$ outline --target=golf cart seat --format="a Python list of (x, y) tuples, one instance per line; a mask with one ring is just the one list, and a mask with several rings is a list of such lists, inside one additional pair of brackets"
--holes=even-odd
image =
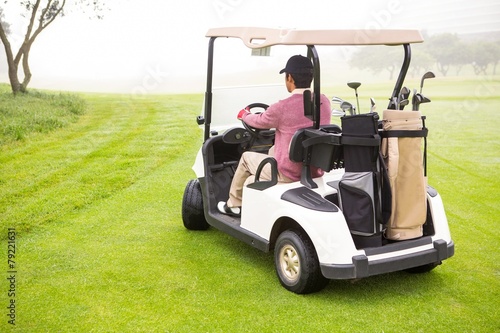
[(336, 125), (328, 125), (317, 129), (310, 129), (312, 128), (298, 130), (293, 137), (290, 145), (289, 156), (292, 161), (302, 163), (301, 179), (301, 183), (308, 188), (316, 188), (317, 186), (312, 179), (311, 171), (311, 167), (316, 167), (321, 169), (326, 172), (343, 167), (343, 162), (341, 140), (341, 129)]
[[(312, 181), (311, 170), (311, 166), (319, 168), (327, 172), (334, 169), (343, 167), (342, 152), (340, 143), (341, 133), (340, 126), (331, 124), (323, 126), (319, 129), (301, 129), (296, 132), (292, 138), (289, 151), (289, 158), (294, 162), (298, 162), (303, 164), (301, 175), (301, 183), (309, 188), (315, 188), (318, 186)], [(272, 157), (268, 157), (260, 163), (255, 176), (255, 181), (247, 186), (254, 189), (263, 190), (275, 185), (278, 183), (278, 170), (276, 160)], [(259, 180), (262, 169), (266, 164), (270, 164), (271, 170), (271, 180)]]

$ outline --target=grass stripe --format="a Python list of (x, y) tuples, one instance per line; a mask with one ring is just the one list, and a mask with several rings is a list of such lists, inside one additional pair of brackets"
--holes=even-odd
[[(64, 212), (81, 209), (130, 185), (168, 160), (179, 155), (187, 143), (179, 141), (187, 117), (180, 115), (169, 117), (170, 112), (175, 112), (175, 108), (165, 107), (167, 102), (144, 102), (136, 99), (123, 103), (93, 103), (88, 113), (79, 124), (74, 126), (67, 131), (53, 134), (2, 155), (2, 162), (0, 168), (0, 181), (10, 185), (2, 187), (0, 193), (0, 217), (5, 225), (15, 226), (20, 233), (30, 230), (34, 226), (43, 225), (54, 221)], [(96, 120), (92, 126), (88, 122), (92, 119)], [(193, 98), (199, 103), (199, 95)], [(11, 209), (14, 207), (22, 207), (22, 209)], [(192, 110), (190, 114), (194, 119)]]
[[(500, 293), (498, 254), (498, 191), (499, 185), (497, 98), (482, 99), (475, 104), (482, 81), (435, 80), (426, 83), (434, 101), (423, 108), (429, 128), (429, 182), (442, 194), (457, 254), (429, 274), (413, 275), (402, 272), (353, 281), (332, 281), (323, 292), (306, 296), (295, 295), (283, 289), (275, 276), (272, 255), (263, 253), (213, 229), (203, 232), (189, 232), (182, 227), (180, 208), (184, 186), (194, 175), (190, 169), (201, 141), (201, 133), (194, 121), (202, 102), (202, 95), (153, 96), (83, 95), (90, 109), (78, 122), (48, 134), (33, 136), (21, 143), (13, 143), (2, 149), (0, 156), (0, 220), (4, 229), (13, 223), (19, 230), (18, 332), (417, 332), (497, 332), (500, 328), (497, 310)], [(388, 91), (384, 83), (374, 87), (374, 91)], [(0, 306), (6, 303), (6, 293), (0, 293)], [(474, 105), (474, 113), (465, 112), (465, 105)], [(3, 241), (0, 256), (6, 257), (6, 245)], [(370, 95), (370, 88), (365, 86), (363, 94)], [(493, 89), (500, 87), (496, 79)], [(2, 332), (6, 323), (0, 322)]]

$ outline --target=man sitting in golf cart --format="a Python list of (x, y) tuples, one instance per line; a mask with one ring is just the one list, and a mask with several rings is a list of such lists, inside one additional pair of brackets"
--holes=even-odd
[[(218, 202), (218, 210), (222, 213), (234, 216), (240, 216), (241, 212), (243, 186), (249, 177), (255, 174), (260, 163), (270, 155), (276, 159), (278, 167), (278, 182), (297, 182), (300, 178), (302, 164), (291, 161), (289, 157), (289, 147), (291, 139), (297, 130), (313, 126), (313, 122), (304, 115), (304, 109), (303, 92), (310, 88), (313, 77), (313, 66), (309, 58), (299, 55), (295, 55), (288, 60), (285, 68), (281, 70), (280, 74), (285, 73), (285, 85), (291, 96), (268, 107), (265, 112), (258, 114), (251, 114), (248, 108), (242, 109), (238, 114), (238, 118), (254, 128), (263, 129), (275, 128), (275, 142), (268, 155), (249, 151), (243, 153), (241, 157), (230, 187), (228, 202)], [(320, 104), (320, 125), (330, 124), (331, 114), (330, 101), (325, 95), (321, 95)], [(271, 168), (267, 164), (260, 174), (260, 180), (271, 180)], [(320, 177), (324, 171), (317, 169), (312, 169), (312, 177)]]

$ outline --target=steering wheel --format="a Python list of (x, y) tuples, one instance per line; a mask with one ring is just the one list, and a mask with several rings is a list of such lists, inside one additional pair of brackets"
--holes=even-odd
[[(245, 123), (242, 118), (242, 123), (245, 129), (254, 137), (269, 137), (274, 135), (274, 131), (272, 131), (268, 129), (259, 129), (251, 126), (246, 123)], [(252, 103), (247, 106), (248, 109), (251, 110), (254, 108), (261, 108), (265, 110), (269, 107), (269, 105), (262, 103)], [(255, 114), (259, 114), (262, 112), (251, 112)]]

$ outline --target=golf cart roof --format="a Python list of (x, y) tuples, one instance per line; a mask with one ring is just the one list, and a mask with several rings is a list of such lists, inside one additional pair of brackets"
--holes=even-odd
[(309, 30), (279, 29), (255, 27), (224, 27), (220, 28), (213, 28), (208, 30), (206, 37), (233, 37), (241, 39), (248, 48), (261, 48), (276, 45), (398, 45), (424, 42), (422, 36), (418, 30), (334, 30)]

